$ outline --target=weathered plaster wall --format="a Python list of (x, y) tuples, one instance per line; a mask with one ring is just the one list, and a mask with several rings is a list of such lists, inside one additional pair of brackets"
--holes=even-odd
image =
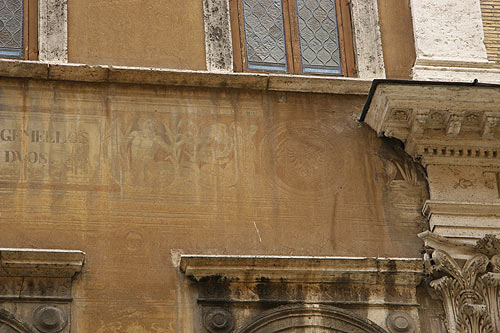
[(204, 31), (202, 1), (193, 0), (175, 1), (110, 0), (106, 1), (96, 0), (68, 0), (68, 50), (70, 62), (92, 64), (106, 64), (130, 66), (157, 67), (191, 69), (205, 69), (205, 36)]
[(186, 332), (193, 332), (194, 319), (188, 315), (195, 304), (181, 302), (193, 291), (184, 284), (185, 279), (171, 263), (171, 252), (225, 254), (316, 255), (419, 257), (421, 244), (416, 235), (420, 230), (422, 198), (426, 197), (425, 184), (418, 171), (397, 145), (377, 138), (371, 129), (355, 121), (365, 100), (364, 96), (271, 92), (231, 89), (181, 88), (9, 79), (0, 79), (0, 217), (2, 225), (1, 244), (5, 247), (55, 248), (79, 249), (87, 253), (84, 271), (75, 282), (72, 318), (78, 332), (179, 332), (183, 326)]
[(413, 27), (410, 7), (408, 1), (394, 0), (378, 0), (378, 7), (380, 18), (380, 27), (382, 39), (386, 78), (411, 79), (411, 73), (415, 60), (415, 44), (413, 36)]

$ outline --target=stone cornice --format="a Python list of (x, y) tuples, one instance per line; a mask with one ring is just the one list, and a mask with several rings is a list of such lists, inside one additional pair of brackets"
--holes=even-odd
[(455, 215), (462, 216), (476, 216), (487, 217), (489, 216), (500, 217), (500, 203), (488, 203), (466, 202), (453, 202), (449, 201), (427, 200), (424, 205), (423, 212), (424, 216), (430, 218), (432, 213), (433, 214)]
[(428, 249), (438, 249), (446, 252), (454, 258), (459, 259), (468, 259), (477, 254), (474, 242), (469, 242), (461, 240), (452, 239), (442, 236), (436, 234), (429, 231), (426, 231), (419, 234), (418, 233), (418, 237), (421, 238), (424, 243), (424, 246)]
[(71, 250), (57, 250), (35, 249), (22, 249), (0, 248), (0, 276), (39, 277), (65, 278), (72, 277), (82, 269), (84, 263), (85, 253), (81, 251)]
[(418, 258), (366, 258), (344, 257), (315, 257), (281, 256), (243, 256), (193, 255), (181, 255), (180, 269), (188, 276), (196, 280), (214, 276), (232, 281), (244, 282), (269, 281), (311, 283), (357, 282), (367, 284), (384, 284), (387, 280), (393, 284), (417, 286), (422, 278), (422, 260)]
[(256, 90), (340, 94), (367, 95), (371, 85), (371, 80), (349, 78), (275, 74), (237, 73), (218, 73), (203, 71), (197, 71), (151, 68), (115, 66), (96, 66), (77, 64), (56, 64), (32, 61), (7, 60), (3, 58), (0, 62), (0, 77), (6, 77), (87, 82), (106, 83), (144, 84), (170, 86), (249, 89)]
[(500, 165), (500, 94), (500, 86), (478, 86), (463, 84), (441, 84), (420, 82), (399, 84), (393, 84), (381, 82), (377, 86), (366, 114), (365, 121), (376, 131), (378, 135), (397, 138), (405, 143), (405, 149), (414, 159), (421, 159), (423, 165), (434, 164), (475, 165)]

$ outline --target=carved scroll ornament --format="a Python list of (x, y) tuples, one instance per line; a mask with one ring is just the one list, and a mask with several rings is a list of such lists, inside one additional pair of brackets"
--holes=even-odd
[(488, 235), (479, 241), (476, 247), (477, 254), (468, 259), (462, 267), (449, 254), (441, 250), (434, 250), (431, 255), (425, 253), (424, 258), (427, 273), (438, 278), (430, 282), (431, 287), (437, 291), (442, 300), (446, 316), (446, 325), (449, 333), (489, 333), (500, 332), (500, 299), (499, 295), (500, 277), (500, 254), (494, 250), (500, 243), (496, 236)]

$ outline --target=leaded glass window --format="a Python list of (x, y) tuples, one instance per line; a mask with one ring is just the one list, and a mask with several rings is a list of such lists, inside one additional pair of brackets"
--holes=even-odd
[(324, 73), (341, 74), (342, 72), (337, 23), (337, 15), (334, 1), (330, 0), (297, 0), (297, 11), (302, 67), (303, 73)]
[(9, 57), (17, 57), (21, 58), (24, 56), (23, 43), (23, 36), (24, 28), (23, 30), (24, 16), (24, 0), (0, 0), (0, 56)]
[(233, 30), (235, 50), (235, 70), (244, 71), (283, 72), (303, 74), (352, 75), (355, 71), (351, 32), (349, 0), (229, 0), (233, 3), (233, 25), (238, 25)]
[(283, 9), (281, 0), (243, 0), (244, 23), (245, 27), (246, 53), (248, 68), (254, 70), (275, 71), (287, 72), (285, 41), (285, 37), (283, 21)]

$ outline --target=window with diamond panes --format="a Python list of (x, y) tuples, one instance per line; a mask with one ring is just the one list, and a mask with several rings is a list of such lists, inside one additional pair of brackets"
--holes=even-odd
[(37, 0), (0, 0), (0, 57), (8, 58), (37, 59)]
[(232, 0), (231, 4), (233, 31), (233, 44), (235, 52), (235, 71), (274, 72), (301, 74), (315, 74), (353, 76), (355, 71), (348, 0)]

